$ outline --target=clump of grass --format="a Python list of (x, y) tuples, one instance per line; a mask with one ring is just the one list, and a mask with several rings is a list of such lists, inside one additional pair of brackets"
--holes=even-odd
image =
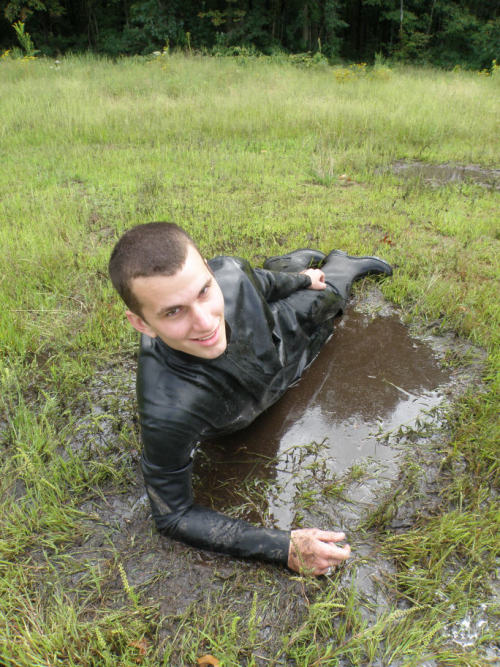
[(419, 523), (414, 529), (402, 534), (387, 537), (384, 541), (383, 551), (395, 558), (399, 568), (397, 576), (399, 591), (416, 604), (431, 604), (434, 600), (444, 597), (452, 603), (465, 602), (470, 599), (471, 593), (477, 594), (488, 590), (488, 574), (500, 552), (497, 538), (500, 516), (493, 503), (487, 501), (480, 511), (462, 511), (456, 510)]

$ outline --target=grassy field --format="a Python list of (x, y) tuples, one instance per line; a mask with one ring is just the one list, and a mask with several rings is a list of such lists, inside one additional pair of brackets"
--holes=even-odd
[[(400, 159), (499, 168), (500, 76), (416, 69), (303, 67), (256, 60), (164, 56), (111, 62), (90, 57), (24, 61), (0, 59), (0, 239), (2, 247), (0, 278), (1, 413), (0, 656), (6, 665), (189, 665), (206, 652), (215, 655), (223, 665), (422, 665), (488, 665), (482, 646), (500, 641), (494, 633), (496, 608), (490, 599), (498, 556), (499, 326), (499, 190), (466, 181), (431, 188), (420, 178), (403, 180), (388, 167)], [(208, 589), (179, 612), (150, 588), (132, 585), (122, 561), (140, 548), (131, 533), (126, 544), (102, 543), (107, 557), (98, 563), (95, 544), (86, 561), (74, 555), (90, 538), (88, 504), (141, 486), (137, 473), (138, 438), (132, 400), (113, 399), (81, 429), (92, 403), (95, 376), (109, 371), (111, 385), (129, 381), (137, 341), (107, 280), (107, 262), (113, 242), (121, 232), (137, 222), (174, 220), (189, 229), (207, 255), (236, 254), (256, 262), (294, 247), (342, 248), (353, 254), (381, 254), (398, 268), (392, 280), (383, 283), (384, 296), (398, 306), (404, 319), (435, 332), (452, 332), (487, 351), (482, 377), (449, 411), (446, 431), (440, 442), (440, 511), (418, 515), (412, 528), (395, 535), (381, 519), (370, 527), (384, 557), (395, 563), (394, 575), (384, 583), (395, 604), (368, 624), (359, 612), (356, 589), (342, 584), (342, 573), (323, 581), (297, 577), (270, 566), (208, 561)], [(450, 643), (447, 628), (470, 618), (480, 608), (490, 620), (470, 647)], [(166, 541), (155, 534), (146, 516), (140, 549), (160, 554)], [(194, 568), (196, 551), (170, 544), (168, 555)], [(260, 633), (266, 617), (282, 619), (267, 639)], [(97, 447), (104, 420), (111, 424), (106, 447)]]

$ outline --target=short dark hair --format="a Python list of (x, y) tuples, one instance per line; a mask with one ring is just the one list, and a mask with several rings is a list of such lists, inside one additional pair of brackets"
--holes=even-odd
[(138, 225), (125, 232), (116, 244), (112, 252), (109, 263), (109, 274), (113, 285), (125, 303), (132, 312), (142, 317), (142, 306), (132, 290), (132, 282), (135, 278), (162, 275), (171, 276), (181, 269), (185, 262), (189, 245), (193, 246), (197, 250), (196, 245), (188, 234), (176, 224), (171, 222), (152, 222)]

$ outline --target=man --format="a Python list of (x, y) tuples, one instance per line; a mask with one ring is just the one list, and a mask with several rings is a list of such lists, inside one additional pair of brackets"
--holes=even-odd
[(284, 531), (256, 527), (194, 504), (191, 484), (192, 452), (198, 441), (242, 429), (277, 400), (297, 381), (332, 333), (334, 317), (344, 310), (353, 280), (369, 274), (392, 275), (390, 265), (375, 257), (354, 258), (336, 250), (328, 254), (304, 249), (266, 260), (263, 269), (252, 269), (246, 260), (221, 256), (206, 262), (187, 233), (172, 223), (158, 222), (140, 225), (127, 231), (114, 247), (109, 266), (111, 281), (128, 307), (126, 314), (130, 324), (142, 334), (137, 377), (138, 403), (144, 449), (141, 464), (154, 519), (161, 532), (192, 545), (238, 556), (281, 562), (294, 571), (323, 575), (350, 556), (344, 533), (311, 529)]

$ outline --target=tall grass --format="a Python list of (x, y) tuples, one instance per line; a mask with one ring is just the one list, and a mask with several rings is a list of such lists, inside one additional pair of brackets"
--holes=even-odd
[[(469, 182), (432, 189), (419, 180), (402, 181), (387, 168), (396, 159), (498, 166), (499, 77), (421, 69), (361, 68), (346, 77), (327, 67), (300, 69), (287, 64), (180, 56), (112, 61), (85, 56), (60, 60), (0, 61), (0, 263), (0, 299), (2, 486), (0, 653), (6, 664), (137, 664), (138, 657), (146, 664), (183, 664), (210, 646), (230, 664), (258, 664), (254, 619), (277, 601), (274, 579), (265, 568), (254, 577), (270, 578), (249, 607), (236, 612), (231, 603), (245, 588), (229, 585), (207, 619), (195, 609), (167, 623), (176, 644), (157, 636), (158, 613), (138, 598), (114, 612), (103, 601), (102, 590), (118, 570), (86, 572), (82, 594), (57, 588), (37, 601), (39, 581), (54, 574), (84, 532), (80, 508), (85, 499), (99, 496), (106, 484), (130, 485), (129, 461), (94, 447), (77, 454), (68, 446), (87, 391), (88, 380), (104, 362), (131, 354), (136, 342), (105, 275), (112, 243), (126, 227), (150, 220), (171, 219), (187, 227), (206, 254), (238, 254), (257, 262), (284, 249), (307, 246), (383, 255), (397, 267), (394, 278), (383, 285), (384, 294), (401, 308), (404, 316), (435, 331), (453, 331), (488, 350), (482, 393), (468, 395), (452, 413), (452, 437), (443, 443), (442, 515), (430, 521), (425, 516), (413, 531), (379, 542), (400, 569), (389, 586), (412, 605), (407, 614), (389, 611), (369, 628), (356, 609), (356, 592), (318, 585), (296, 629), (284, 625), (275, 660), (292, 659), (299, 664), (336, 664), (341, 658), (355, 664), (402, 659), (410, 666), (422, 655), (433, 656), (443, 664), (481, 664), (477, 652), (448, 649), (441, 630), (467, 612), (466, 592), (474, 602), (484, 596), (497, 547), (491, 533), (499, 523), (491, 493), (498, 484), (498, 247), (498, 192)], [(454, 600), (432, 604), (448, 566), (457, 565), (465, 570), (444, 592)], [(116, 448), (131, 452), (137, 434), (118, 430)], [(240, 618), (250, 618), (248, 635)]]

